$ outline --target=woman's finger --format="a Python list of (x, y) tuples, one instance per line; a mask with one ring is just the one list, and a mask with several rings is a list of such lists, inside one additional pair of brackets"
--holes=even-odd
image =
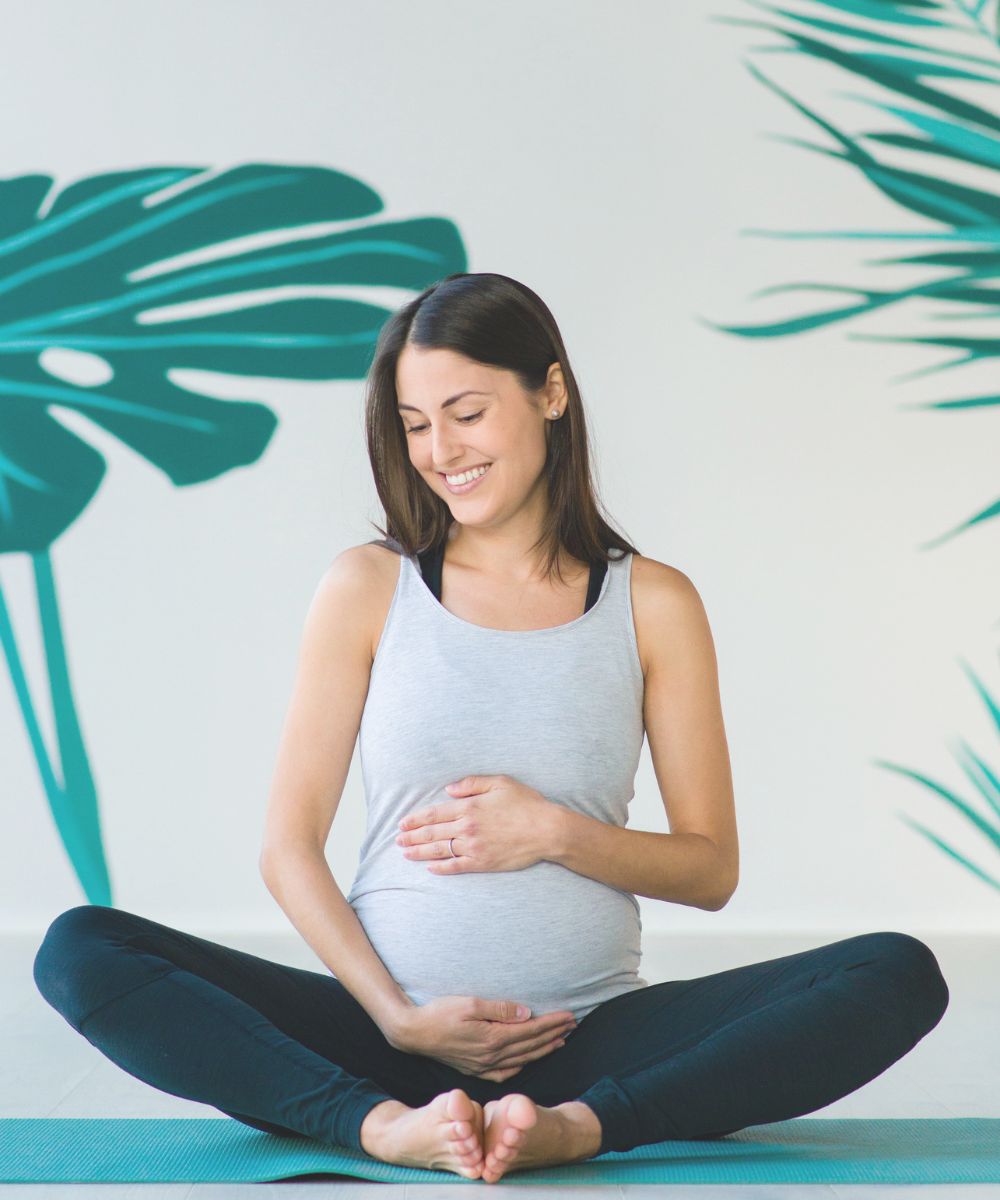
[(542, 1057), (565, 1044), (565, 1040), (560, 1038), (546, 1043), (542, 1046), (529, 1052), (519, 1054), (514, 1057), (504, 1059), (494, 1065), (499, 1069), (504, 1069), (511, 1066), (522, 1066), (529, 1062)]
[(528, 1038), (508, 1043), (497, 1052), (505, 1060), (528, 1053), (542, 1047), (550, 1045), (554, 1039), (564, 1039), (569, 1031), (574, 1027), (570, 1025), (545, 1029)]
[(482, 1073), (481, 1077), (499, 1082), (503, 1082), (517, 1074), (522, 1069), (518, 1067), (510, 1070), (495, 1070)]

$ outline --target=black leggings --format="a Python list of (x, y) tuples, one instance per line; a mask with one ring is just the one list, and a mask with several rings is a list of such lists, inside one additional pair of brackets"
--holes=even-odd
[(547, 1107), (579, 1099), (595, 1111), (603, 1131), (599, 1154), (664, 1140), (719, 1137), (751, 1125), (790, 1119), (824, 1107), (876, 1077), (904, 1055), (939, 1022), (950, 996), (934, 954), (923, 942), (903, 932), (867, 932), (812, 949), (699, 977), (652, 984), (603, 1002), (584, 1017), (563, 1046), (529, 1063), (503, 1083), (465, 1074), (430, 1057), (394, 1049), (362, 1006), (334, 976), (274, 962), (185, 933), (118, 908), (85, 904), (63, 912), (52, 922), (34, 960), (33, 976), (40, 993), (79, 1033), (125, 1071), (167, 1093), (208, 1104), (254, 1128), (362, 1150), (359, 1128), (371, 1107), (391, 1098), (416, 1108), (456, 1086), (481, 1103), (518, 1091)]

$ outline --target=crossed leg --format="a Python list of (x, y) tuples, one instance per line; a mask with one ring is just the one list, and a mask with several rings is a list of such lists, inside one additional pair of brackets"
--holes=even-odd
[[(861, 1087), (901, 1058), (940, 1021), (950, 996), (934, 954), (923, 942), (906, 934), (887, 931), (857, 935), (815, 948), (697, 978), (656, 984), (620, 995), (592, 1010), (568, 1036), (565, 1046), (529, 1065), (508, 1083), (542, 1105), (557, 1105), (572, 1097), (596, 1113), (602, 1131), (597, 1155), (665, 1140), (717, 1138), (751, 1125), (785, 1120), (812, 1112)], [(531, 1151), (532, 1133), (528, 1128), (517, 1142)], [(503, 1155), (504, 1169), (516, 1166), (517, 1156)]]
[[(339, 980), (234, 950), (119, 909), (84, 904), (55, 919), (35, 958), (34, 979), (40, 991), (77, 1031), (126, 1071), (171, 1094), (202, 1101), (255, 1128), (365, 1149), (360, 1132), (370, 1114), (371, 1145), (399, 1155), (425, 1154), (448, 1169), (492, 1182), (507, 1171), (670, 1139), (711, 1137), (808, 1113), (858, 1088), (892, 1065), (938, 1023), (948, 1003), (948, 988), (927, 945), (901, 932), (871, 933), (705, 977), (655, 984), (616, 997), (590, 1011), (560, 1049), (532, 1062), (504, 1084), (465, 1075), (433, 1059), (396, 1050)], [(411, 1148), (410, 1137), (435, 1141), (430, 1151)]]

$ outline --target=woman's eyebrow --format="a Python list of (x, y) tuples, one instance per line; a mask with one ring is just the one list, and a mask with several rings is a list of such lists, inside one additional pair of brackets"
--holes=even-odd
[[(465, 396), (474, 394), (479, 395), (490, 395), (491, 393), (480, 391), (470, 389), (459, 393), (443, 401), (440, 407), (442, 411)], [(405, 409), (421, 412), (416, 406), (404, 404), (398, 404), (397, 409), (401, 411)]]

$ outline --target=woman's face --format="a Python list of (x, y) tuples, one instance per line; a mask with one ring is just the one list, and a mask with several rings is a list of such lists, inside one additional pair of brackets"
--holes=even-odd
[[(511, 372), (481, 364), (452, 351), (406, 345), (397, 361), (396, 386), (399, 410), (411, 462), (430, 488), (447, 502), (455, 520), (464, 525), (493, 525), (508, 517), (524, 504), (541, 482), (546, 453), (546, 424), (553, 410), (563, 411), (565, 394), (558, 362), (551, 367), (548, 387), (535, 395), (524, 392)], [(458, 475), (484, 465), (488, 467), (481, 477), (464, 484), (449, 484), (445, 475)]]

